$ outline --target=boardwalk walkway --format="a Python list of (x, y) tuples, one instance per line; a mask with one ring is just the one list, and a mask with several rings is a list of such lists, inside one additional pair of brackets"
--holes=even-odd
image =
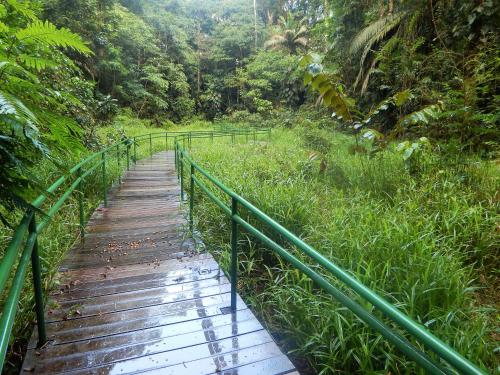
[(230, 297), (230, 284), (210, 254), (196, 254), (192, 240), (184, 234), (185, 220), (179, 206), (179, 188), (173, 163), (173, 153), (164, 152), (138, 163), (125, 177), (122, 184), (110, 196), (108, 208), (99, 208), (88, 223), (85, 243), (74, 246), (61, 268), (61, 285), (52, 294), (47, 304), (46, 314), (49, 343), (40, 349), (36, 349), (36, 328), (30, 343), (23, 367), (22, 374), (129, 374), (133, 373), (190, 375), (221, 374), (298, 374), (287, 357), (283, 355), (271, 337), (239, 297), (237, 313), (229, 313)]

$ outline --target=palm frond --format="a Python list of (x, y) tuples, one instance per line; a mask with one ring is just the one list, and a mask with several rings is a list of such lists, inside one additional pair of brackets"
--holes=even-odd
[(294, 40), (294, 43), (297, 45), (299, 45), (303, 47), (306, 47), (308, 42), (307, 39), (308, 38), (302, 37), (300, 38), (298, 38)]
[(302, 25), (297, 32), (296, 31), (295, 37), (299, 37), (307, 33), (307, 27), (304, 25)]
[(405, 14), (406, 13), (401, 12), (381, 18), (366, 27), (357, 34), (351, 44), (350, 49), (350, 54), (357, 54), (362, 48), (369, 49), (376, 43), (381, 40), (392, 30), (399, 25)]
[(286, 38), (280, 35), (273, 35), (271, 38), (264, 43), (264, 47), (267, 48), (277, 48), (283, 46), (285, 43), (286, 45), (287, 40)]

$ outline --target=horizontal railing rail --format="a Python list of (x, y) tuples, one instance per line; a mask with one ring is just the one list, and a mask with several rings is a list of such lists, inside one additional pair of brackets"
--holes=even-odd
[[(181, 200), (184, 201), (185, 168), (188, 172), (189, 183), (189, 225), (192, 232), (194, 225), (193, 218), (195, 190), (196, 186), (231, 219), (231, 253), (230, 270), (231, 292), (231, 309), (236, 312), (236, 296), (238, 260), (238, 238), (239, 226), (245, 230), (306, 275), (320, 287), (380, 334), (397, 348), (429, 373), (434, 374), (450, 374), (450, 367), (461, 374), (485, 374), (482, 370), (434, 335), (427, 329), (412, 319), (323, 255), (311, 246), (219, 181), (193, 160), (185, 146), (186, 140), (191, 146), (191, 139), (184, 135), (175, 138), (175, 161), (181, 187)], [(305, 255), (316, 262), (314, 266), (320, 265), (332, 276), (360, 297), (364, 302), (368, 302), (381, 312), (383, 316), (399, 326), (405, 332), (439, 358), (435, 360), (414, 345), (406, 338), (341, 291), (323, 276), (242, 217), (238, 214), (240, 206), (245, 208), (257, 222), (267, 227), (301, 251)], [(226, 204), (204, 181), (214, 186), (231, 201), (231, 205)], [(443, 361), (449, 365), (444, 367)]]
[[(88, 178), (100, 170), (100, 191), (104, 206), (107, 206), (107, 190), (112, 182), (108, 179), (107, 170), (111, 158), (114, 158), (119, 170), (118, 180), (120, 184), (122, 173), (130, 169), (130, 164), (137, 162), (138, 158), (137, 148), (144, 143), (149, 143), (149, 155), (152, 156), (157, 147), (153, 147), (153, 140), (164, 139), (165, 150), (174, 149), (178, 143), (178, 139), (184, 145), (190, 145), (193, 139), (231, 137), (232, 141), (239, 136), (251, 137), (255, 140), (258, 135), (269, 134), (268, 130), (255, 130), (224, 129), (211, 131), (176, 131), (151, 133), (123, 139), (101, 150), (90, 155), (69, 169), (67, 173), (60, 177), (42, 194), (33, 201), (16, 228), (0, 262), (0, 297), (4, 297), (0, 321), (0, 372), (2, 371), (14, 324), (20, 296), (23, 288), (28, 267), (31, 260), (35, 306), (38, 334), (38, 346), (43, 345), (47, 340), (44, 316), (44, 299), (38, 240), (38, 236), (50, 223), (54, 216), (73, 193), (77, 192), (79, 215), (79, 230), (81, 240), (85, 238), (85, 219), (83, 185)], [(55, 199), (57, 193), (63, 186), (67, 186), (65, 190), (61, 192), (56, 201), (49, 207), (43, 210), (43, 205), (49, 197)], [(41, 216), (38, 224), (35, 216)]]

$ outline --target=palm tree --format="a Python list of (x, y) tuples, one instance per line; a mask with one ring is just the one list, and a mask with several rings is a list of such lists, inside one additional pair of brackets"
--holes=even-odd
[(305, 18), (297, 22), (289, 12), (285, 19), (282, 15), (279, 20), (280, 32), (273, 35), (265, 43), (263, 47), (273, 49), (286, 49), (292, 54), (296, 53), (297, 49), (303, 48), (307, 48), (307, 37), (306, 39), (307, 28), (305, 24)]

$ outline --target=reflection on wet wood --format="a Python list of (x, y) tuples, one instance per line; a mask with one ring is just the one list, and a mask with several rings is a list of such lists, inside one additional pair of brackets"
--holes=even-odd
[(26, 374), (129, 374), (133, 373), (197, 375), (214, 374), (240, 375), (269, 374), (298, 374), (289, 360), (279, 349), (272, 338), (239, 297), (237, 313), (225, 314), (230, 303), (230, 284), (210, 254), (197, 252), (193, 242), (185, 232), (185, 219), (180, 209), (179, 188), (173, 165), (173, 153), (161, 153), (138, 164), (124, 179), (122, 184), (111, 193), (108, 207), (97, 209), (88, 223), (86, 241), (81, 244), (76, 244), (61, 267), (60, 285), (52, 291), (46, 310), (47, 330), (50, 342), (42, 348), (36, 349), (37, 336), (35, 329), (29, 345), (22, 372)]

